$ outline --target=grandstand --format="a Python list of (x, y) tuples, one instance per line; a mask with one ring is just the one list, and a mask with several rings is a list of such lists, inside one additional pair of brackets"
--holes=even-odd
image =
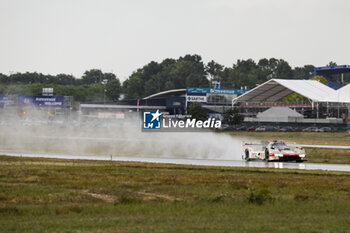
[[(315, 67), (314, 70), (314, 76), (320, 75), (325, 77), (327, 80), (327, 85), (332, 88), (337, 90), (343, 86), (344, 86), (344, 74), (350, 73), (350, 66), (348, 65), (334, 65), (336, 66), (331, 66)], [(334, 77), (337, 76), (339, 77), (338, 80)]]

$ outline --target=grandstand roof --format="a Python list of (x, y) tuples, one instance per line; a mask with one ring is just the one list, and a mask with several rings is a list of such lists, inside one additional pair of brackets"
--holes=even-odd
[(161, 92), (148, 96), (142, 99), (145, 99), (160, 98), (171, 96), (185, 95), (183, 94), (185, 94), (187, 89), (172, 89), (174, 90), (169, 90)]
[(334, 65), (336, 66), (331, 66), (315, 67), (314, 70), (314, 75), (329, 75), (345, 73), (349, 73), (350, 71), (350, 66), (348, 65)]
[(271, 79), (248, 92), (238, 97), (233, 100), (235, 102), (274, 102), (279, 100), (295, 92), (309, 99), (314, 102), (333, 102), (329, 100), (330, 96), (335, 95), (337, 91), (317, 81), (313, 80), (297, 80), (275, 79)]

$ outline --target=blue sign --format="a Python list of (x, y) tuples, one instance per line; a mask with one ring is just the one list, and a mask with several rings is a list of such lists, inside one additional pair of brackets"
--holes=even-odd
[(34, 103), (34, 98), (30, 96), (18, 96), (17, 99), (17, 103), (20, 105), (30, 105)]
[(315, 70), (326, 70), (341, 69), (345, 69), (350, 68), (350, 66), (348, 65), (337, 65), (335, 66), (328, 66), (320, 67), (316, 67)]
[(34, 99), (34, 103), (39, 106), (52, 107), (63, 107), (63, 96), (35, 96)]
[(243, 94), (248, 91), (250, 90), (246, 89), (245, 90), (239, 89), (221, 89), (203, 88), (188, 88), (187, 90), (187, 94), (224, 94), (239, 95)]
[(161, 112), (160, 114), (158, 109), (156, 112), (143, 112), (143, 128), (146, 129), (160, 129), (161, 127)]

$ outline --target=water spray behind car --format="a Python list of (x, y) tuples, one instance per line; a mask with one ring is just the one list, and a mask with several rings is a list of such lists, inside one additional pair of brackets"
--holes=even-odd
[(89, 154), (93, 155), (98, 154), (118, 156), (145, 156), (165, 157), (218, 159), (237, 160), (241, 159), (241, 140), (223, 133), (207, 132), (200, 133), (196, 132), (178, 133), (171, 132), (169, 133), (151, 133), (141, 132), (139, 123), (135, 119), (125, 120), (117, 120), (113, 124), (102, 119), (91, 118), (81, 121), (76, 117), (67, 118), (56, 116), (47, 109), (29, 108), (12, 108), (10, 109), (1, 109), (0, 120), (0, 150), (10, 150), (22, 152), (41, 152), (75, 154)]

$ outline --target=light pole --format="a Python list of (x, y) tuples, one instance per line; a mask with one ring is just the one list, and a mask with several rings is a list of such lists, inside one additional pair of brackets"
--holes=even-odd
[(103, 79), (101, 83), (104, 85), (104, 95), (103, 96), (104, 108), (105, 110), (105, 104), (106, 90), (106, 85), (108, 81), (107, 79)]
[(105, 101), (106, 103), (106, 85), (108, 81), (107, 79), (103, 79), (101, 83), (104, 85), (103, 88), (103, 103), (106, 104)]

